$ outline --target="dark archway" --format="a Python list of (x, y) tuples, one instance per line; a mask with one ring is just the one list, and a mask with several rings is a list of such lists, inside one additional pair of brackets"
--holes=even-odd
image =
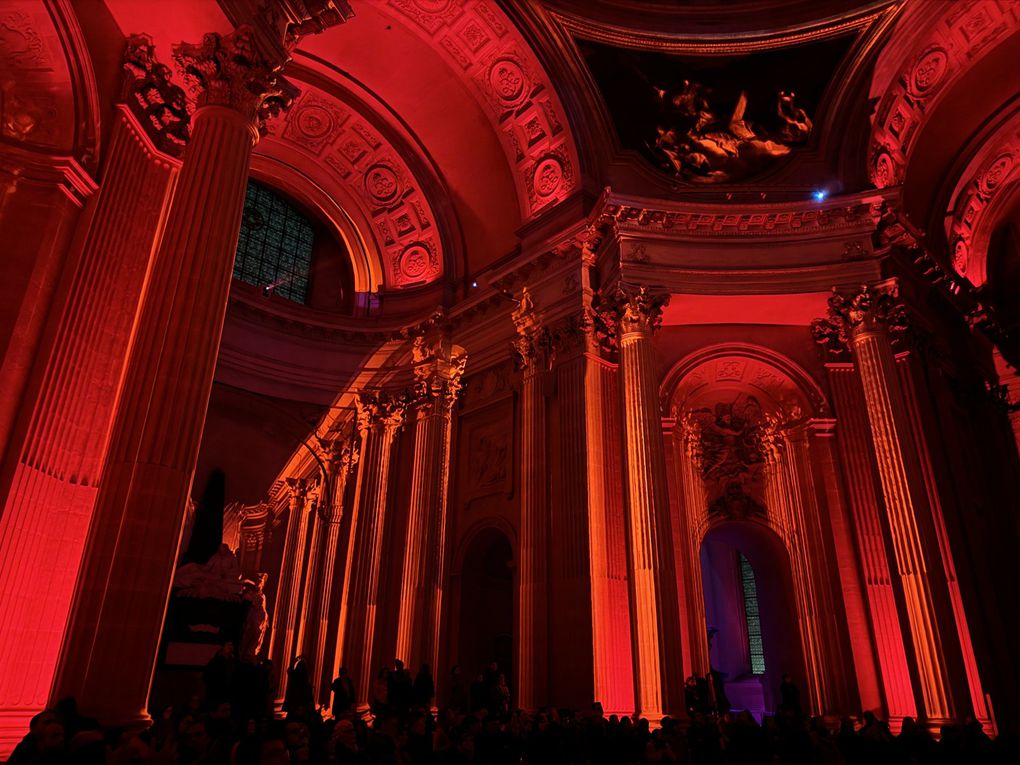
[(496, 661), (499, 670), (511, 683), (513, 676), (514, 588), (512, 544), (502, 531), (491, 527), (482, 530), (471, 540), (464, 556), (460, 574), (460, 600), (457, 651), (457, 656), (454, 661), (460, 665), (465, 679), (468, 683), (489, 664)]
[[(804, 688), (804, 665), (789, 558), (786, 548), (778, 536), (764, 525), (752, 522), (732, 521), (717, 525), (706, 534), (701, 546), (701, 561), (706, 620), (711, 634), (710, 657), (713, 668), (723, 673), (726, 691), (733, 708), (750, 710), (757, 716), (774, 713), (779, 702), (779, 685), (783, 674), (789, 673), (797, 684)], [(754, 640), (754, 615), (747, 617), (756, 604), (760, 644)]]

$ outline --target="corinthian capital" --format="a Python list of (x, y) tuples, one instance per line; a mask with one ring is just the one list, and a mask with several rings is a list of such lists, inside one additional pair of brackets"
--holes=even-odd
[(308, 494), (309, 488), (309, 483), (305, 478), (289, 477), (285, 479), (288, 485), (290, 508), (293, 510), (300, 508), (304, 504)]
[(518, 336), (512, 342), (512, 349), (516, 365), (520, 369), (535, 369), (544, 355), (544, 333), (529, 290), (526, 286), (521, 289), (521, 296), (517, 302), (517, 306), (511, 315)]
[(619, 326), (621, 333), (626, 334), (636, 332), (652, 332), (661, 326), (663, 308), (668, 304), (670, 297), (667, 293), (651, 291), (647, 286), (641, 286), (635, 291), (627, 291), (622, 286), (619, 290), (620, 304)]
[(181, 43), (173, 48), (173, 56), (184, 77), (185, 82), (199, 106), (212, 105), (224, 106), (235, 110), (254, 121), (260, 132), (264, 132), (266, 120), (288, 108), (299, 91), (278, 73), (284, 60), (270, 61), (258, 52), (252, 26), (242, 25), (229, 35), (208, 33), (199, 44)]
[(158, 149), (179, 158), (190, 136), (190, 107), (184, 90), (172, 82), (173, 73), (171, 69), (157, 60), (152, 39), (147, 35), (131, 35), (127, 39), (123, 60), (123, 69), (126, 75), (123, 97), (126, 103)]
[(812, 322), (811, 330), (815, 341), (831, 353), (838, 354), (848, 351), (853, 334), (884, 329), (897, 336), (903, 333), (908, 323), (906, 310), (899, 300), (898, 286), (894, 278), (873, 285), (863, 284), (855, 292), (843, 292), (834, 287), (828, 301), (827, 315)]
[(412, 389), (413, 398), (420, 411), (425, 412), (433, 410), (448, 411), (455, 401), (462, 387), (462, 377), (467, 363), (467, 353), (461, 346), (455, 345), (444, 335), (439, 335), (417, 337), (414, 341), (413, 353), (415, 382)]
[(363, 434), (372, 429), (390, 429), (395, 430), (403, 425), (407, 402), (405, 396), (401, 394), (393, 394), (383, 391), (375, 393), (362, 392), (357, 395), (356, 401), (358, 430)]

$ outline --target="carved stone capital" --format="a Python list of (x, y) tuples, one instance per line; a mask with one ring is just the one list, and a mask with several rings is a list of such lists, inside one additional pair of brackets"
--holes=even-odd
[(347, 438), (319, 441), (325, 453), (325, 469), (320, 481), (320, 489), (317, 504), (317, 511), (321, 519), (328, 523), (340, 523), (343, 511), (343, 495), (349, 475), (359, 461), (360, 453), (358, 443), (353, 439)]
[(374, 429), (384, 430), (389, 429), (396, 430), (403, 425), (407, 404), (406, 395), (381, 391), (376, 393), (362, 392), (356, 396), (357, 420), (358, 431), (363, 435), (368, 431)]
[(815, 341), (830, 353), (837, 355), (848, 352), (853, 335), (871, 331), (885, 330), (895, 337), (901, 336), (908, 326), (908, 316), (905, 308), (899, 301), (898, 285), (895, 280), (887, 280), (874, 285), (863, 284), (856, 292), (846, 293), (834, 287), (828, 301), (827, 315), (812, 322), (811, 331)]
[(159, 62), (155, 55), (155, 47), (149, 35), (132, 35), (127, 38), (122, 67), (125, 73), (123, 99), (152, 140), (157, 149), (179, 158), (190, 136), (191, 108), (184, 90), (172, 82), (173, 73), (170, 67)]
[(626, 288), (622, 285), (618, 285), (615, 290), (596, 294), (593, 298), (591, 310), (589, 314), (596, 340), (605, 350), (614, 351), (618, 348), (618, 340), (622, 335), (635, 333), (652, 333), (661, 326), (663, 309), (669, 302), (671, 296), (667, 293), (653, 290), (646, 286), (639, 286), (635, 288)]
[(289, 495), (289, 506), (292, 511), (301, 508), (304, 504), (307, 498), (309, 490), (309, 483), (307, 479), (295, 477), (287, 477), (286, 479)]
[(413, 352), (415, 381), (412, 387), (412, 397), (420, 413), (447, 412), (452, 408), (462, 387), (462, 378), (467, 364), (467, 353), (461, 346), (455, 345), (444, 335), (432, 338), (425, 336), (415, 338)]
[(187, 86), (199, 106), (216, 105), (233, 109), (254, 122), (260, 133), (265, 133), (265, 121), (289, 108), (298, 93), (297, 89), (278, 73), (283, 61), (268, 61), (259, 52), (255, 44), (253, 27), (243, 24), (229, 35), (210, 33), (205, 35), (201, 43), (181, 43), (173, 48), (173, 57), (181, 71)]
[(511, 342), (511, 348), (517, 369), (535, 370), (546, 357), (544, 346), (546, 338), (529, 290), (525, 285), (521, 290), (517, 306), (511, 315), (518, 336)]

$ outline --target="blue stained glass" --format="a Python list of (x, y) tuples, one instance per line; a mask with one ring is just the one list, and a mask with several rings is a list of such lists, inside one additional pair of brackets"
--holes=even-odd
[(759, 675), (765, 673), (765, 661), (755, 575), (750, 563), (743, 554), (739, 554), (741, 577), (743, 591), (750, 660), (752, 674)]

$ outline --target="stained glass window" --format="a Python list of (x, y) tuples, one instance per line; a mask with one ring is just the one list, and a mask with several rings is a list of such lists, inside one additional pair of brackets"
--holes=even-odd
[(309, 219), (285, 199), (269, 188), (250, 180), (247, 189), (233, 274), (237, 279), (269, 290), (282, 297), (302, 304), (307, 303), (312, 252), (314, 244), (314, 229)]
[(765, 673), (765, 661), (763, 647), (760, 617), (755, 575), (751, 564), (743, 554), (739, 554), (741, 576), (744, 598), (744, 602), (751, 670), (752, 674), (759, 675)]

